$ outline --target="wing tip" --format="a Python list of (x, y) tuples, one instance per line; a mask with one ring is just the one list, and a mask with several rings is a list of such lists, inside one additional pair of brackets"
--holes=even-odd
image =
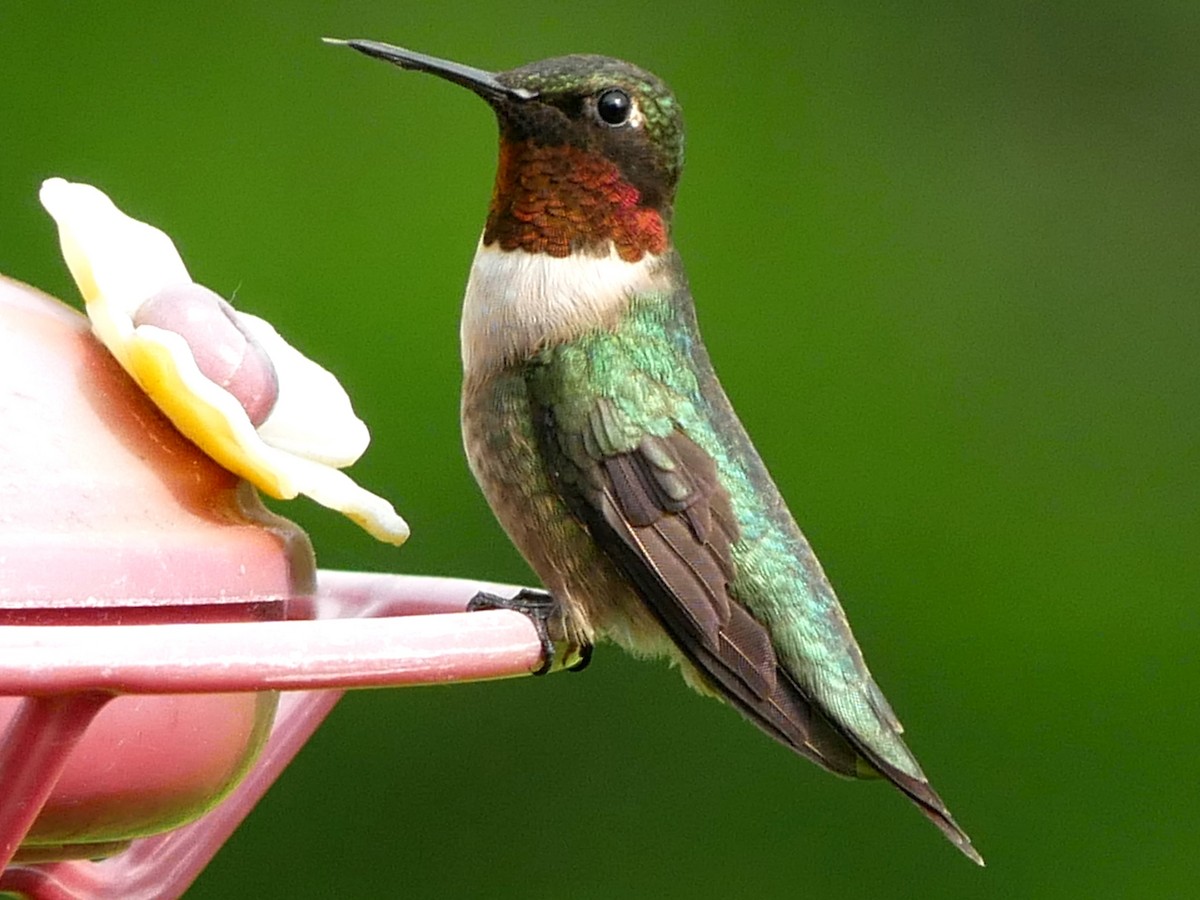
[(917, 799), (920, 809), (960, 852), (979, 867), (987, 867), (983, 857), (974, 846), (970, 838), (954, 820), (945, 806), (939, 803), (936, 807)]
[(889, 766), (879, 766), (881, 774), (899, 788), (963, 855), (980, 867), (987, 867), (983, 857), (975, 848), (969, 836), (954, 819), (943, 801), (926, 780), (914, 778)]
[(979, 852), (973, 847), (968, 838), (965, 844), (958, 845), (961, 852), (971, 861), (981, 868), (986, 868), (986, 862)]

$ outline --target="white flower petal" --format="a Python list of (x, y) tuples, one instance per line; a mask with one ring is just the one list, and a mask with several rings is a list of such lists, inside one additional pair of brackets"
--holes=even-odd
[(358, 524), (379, 540), (396, 545), (404, 543), (410, 535), (408, 524), (395, 511), (392, 505), (382, 498), (363, 489), (340, 470), (294, 456), (288, 456), (287, 461), (280, 461), (281, 468), (285, 467), (293, 483), (298, 486), (299, 491), (322, 505), (339, 511)]
[(42, 204), (58, 224), (63, 256), (87, 304), (102, 298), (129, 318), (144, 300), (166, 285), (192, 281), (171, 239), (158, 229), (130, 217), (117, 208), (103, 192), (87, 184), (72, 183), (60, 178), (51, 178), (44, 182), (39, 193)]
[(349, 397), (335, 376), (288, 344), (268, 322), (251, 314), (239, 313), (239, 320), (265, 350), (275, 367), (279, 386), (278, 396), (270, 414), (257, 431), (272, 446), (339, 468), (347, 466), (357, 461), (369, 444), (370, 436), (366, 425), (354, 414)]

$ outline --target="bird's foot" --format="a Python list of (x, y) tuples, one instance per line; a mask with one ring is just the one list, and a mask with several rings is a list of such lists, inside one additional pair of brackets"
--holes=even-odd
[(568, 654), (568, 658), (574, 655), (575, 659), (566, 669), (571, 672), (580, 672), (587, 668), (591, 661), (594, 649), (594, 645), (590, 642), (584, 642), (573, 645)]
[[(510, 609), (521, 613), (531, 620), (537, 631), (542, 647), (542, 662), (532, 675), (545, 675), (550, 671), (557, 656), (557, 648), (550, 632), (552, 624), (559, 625), (560, 604), (549, 592), (530, 589), (523, 589), (511, 598), (480, 591), (468, 602), (467, 610)], [(572, 641), (564, 654), (564, 662), (571, 661), (566, 666), (567, 671), (580, 672), (588, 666), (592, 658), (594, 645), (587, 641)]]
[[(527, 617), (534, 625), (542, 646), (542, 661), (538, 668), (531, 673), (536, 676), (545, 675), (550, 671), (556, 657), (556, 646), (550, 634), (549, 624), (558, 609), (558, 604), (548, 592), (529, 589), (523, 589), (511, 598), (485, 592), (478, 592), (467, 604), (467, 611), (475, 611), (497, 609), (510, 609), (521, 613)], [(576, 664), (573, 669), (581, 666)]]

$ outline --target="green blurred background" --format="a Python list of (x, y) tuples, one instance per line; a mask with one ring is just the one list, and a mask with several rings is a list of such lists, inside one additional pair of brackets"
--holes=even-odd
[(727, 389), (839, 590), (868, 657), (933, 780), (990, 864), (977, 871), (886, 786), (842, 782), (787, 754), (729, 711), (689, 693), (673, 672), (602, 647), (586, 675), (350, 695), (192, 889), (188, 897), (951, 897), (1194, 897), (1200, 867), (1198, 649), (1197, 347), (1200, 342), (1200, 6), (1193, 2), (1095, 3), (845, 2), (802, 5), (363, 3), (0, 3), (0, 7), (0, 270), (79, 304), (35, 191), (47, 175), (90, 181), (175, 238), (196, 278), (266, 318), (341, 376), (375, 438), (355, 477), (395, 500), (414, 528), (412, 543), (397, 552), (303, 501), (285, 508), (313, 534), (322, 566), (532, 580), (480, 498), (462, 460), (457, 427), (459, 301), (491, 188), (496, 129), (486, 106), (459, 88), (319, 44), (321, 34), (378, 38), (493, 69), (580, 50), (622, 56), (662, 74), (682, 100), (691, 137), (676, 226), (710, 349)]

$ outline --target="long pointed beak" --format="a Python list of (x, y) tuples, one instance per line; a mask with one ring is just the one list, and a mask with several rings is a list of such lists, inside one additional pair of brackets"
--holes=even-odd
[(501, 83), (493, 73), (450, 61), (437, 58), (380, 42), (361, 39), (350, 39), (322, 38), (325, 43), (336, 45), (346, 45), (366, 55), (389, 62), (404, 69), (429, 73), (468, 88), (488, 100), (528, 100), (537, 96), (536, 92), (521, 88), (512, 88)]

